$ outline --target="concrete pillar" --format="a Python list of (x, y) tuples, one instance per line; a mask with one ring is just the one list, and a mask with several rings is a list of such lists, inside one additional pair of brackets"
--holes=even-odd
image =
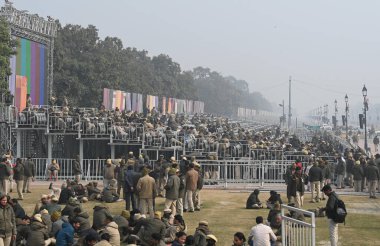
[(48, 135), (48, 163), (49, 165), (52, 161), (52, 157), (53, 141), (53, 137), (52, 135)]
[(80, 139), (79, 142), (79, 155), (81, 168), (83, 172), (83, 177), (84, 175), (84, 174), (86, 170), (83, 170), (83, 158), (84, 160), (83, 153), (83, 139)]
[(21, 154), (21, 136), (22, 132), (19, 130), (17, 130), (16, 141), (16, 147), (17, 145), (16, 152), (17, 152), (16, 155), (17, 158), (21, 158), (22, 157)]
[(114, 160), (115, 158), (115, 145), (110, 145), (111, 151), (111, 159)]

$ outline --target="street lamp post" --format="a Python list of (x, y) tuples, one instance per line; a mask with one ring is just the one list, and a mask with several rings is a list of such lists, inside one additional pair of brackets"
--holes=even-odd
[(337, 130), (337, 114), (338, 112), (337, 101), (336, 98), (334, 102), (335, 106), (335, 122), (333, 122), (334, 126), (334, 129)]
[(285, 106), (284, 108), (285, 104), (284, 106), (284, 101), (283, 99), (282, 104), (279, 104), (280, 108), (281, 106), (283, 110), (282, 120), (282, 124), (284, 128), (285, 126), (285, 121), (286, 123), (285, 116)]
[(346, 129), (346, 139), (348, 142), (348, 113), (349, 109), (348, 102), (348, 97), (346, 93), (345, 100), (346, 106), (345, 111), (346, 115), (345, 119)]
[(362, 91), (362, 96), (363, 94), (364, 103), (363, 101), (364, 106), (363, 110), (364, 116), (365, 138), (365, 139), (364, 147), (366, 154), (368, 150), (367, 133), (367, 124), (366, 113), (368, 109), (367, 96), (367, 89), (364, 84)]

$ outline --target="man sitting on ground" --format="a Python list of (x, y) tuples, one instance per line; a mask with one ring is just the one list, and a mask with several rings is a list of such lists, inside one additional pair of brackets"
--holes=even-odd
[(260, 192), (258, 189), (255, 189), (253, 193), (252, 192), (247, 200), (246, 205), (246, 209), (259, 209), (263, 208), (263, 206), (260, 201), (258, 197), (258, 196)]

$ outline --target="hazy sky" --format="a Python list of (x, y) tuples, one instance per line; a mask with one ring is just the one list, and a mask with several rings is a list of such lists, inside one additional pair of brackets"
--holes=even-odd
[(186, 70), (199, 66), (208, 67), (225, 75), (231, 75), (249, 82), (251, 91), (259, 91), (272, 102), (279, 103), (284, 99), (288, 105), (288, 81), (290, 74), (293, 79), (293, 95), (292, 104), (300, 113), (328, 103), (332, 111), (333, 100), (337, 99), (340, 105), (340, 110), (343, 110), (344, 97), (347, 92), (352, 106), (362, 101), (361, 88), (366, 84), (371, 104), (380, 102), (380, 97), (376, 97), (380, 91), (380, 1), (372, 0), (363, 1), (351, 0), (320, 0), (316, 1), (292, 0), (281, 1), (227, 0), (134, 0), (13, 0), (17, 9), (25, 9), (44, 17), (50, 15), (64, 23), (78, 24), (85, 26), (92, 24), (98, 28), (101, 38), (108, 36), (116, 36), (123, 40), (124, 45), (147, 50), (152, 55), (163, 53), (168, 54)]

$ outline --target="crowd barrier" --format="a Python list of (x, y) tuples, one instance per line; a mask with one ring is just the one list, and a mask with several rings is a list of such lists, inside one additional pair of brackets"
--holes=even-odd
[[(315, 221), (315, 213), (293, 207), (282, 205), (281, 208), (282, 222), (282, 226), (281, 230), (282, 234), (282, 245), (287, 246), (315, 246), (316, 242), (315, 230), (316, 226)], [(302, 214), (306, 218), (305, 222), (294, 218), (295, 216), (290, 216), (290, 214), (294, 214), (298, 215)], [(288, 213), (284, 214), (286, 210)]]
[(284, 177), (287, 167), (293, 163), (292, 161), (278, 160), (254, 160), (247, 158), (248, 159), (241, 158), (243, 159), (219, 160), (198, 160), (201, 164), (204, 175), (204, 181), (207, 183), (218, 183), (226, 185), (231, 184), (258, 183), (262, 185), (266, 183), (275, 183), (280, 184), (284, 183)]
[[(196, 161), (201, 164), (205, 183), (219, 183), (224, 185), (242, 183), (259, 183), (263, 185), (266, 183), (272, 183), (280, 184), (284, 183), (284, 176), (288, 167), (295, 162), (292, 160), (256, 160), (248, 158), (230, 158), (222, 160), (208, 160), (200, 159)], [(103, 170), (106, 160), (104, 159), (84, 159), (82, 162), (82, 168), (83, 172), (82, 177), (88, 180), (101, 180), (103, 176)], [(49, 175), (48, 167), (53, 159), (41, 158), (33, 158), (36, 169), (36, 180), (46, 180), (50, 178)], [(58, 173), (58, 179), (63, 180), (68, 179), (72, 179), (74, 175), (72, 170), (74, 159), (69, 159), (57, 158), (56, 160), (60, 166), (60, 170)], [(171, 154), (175, 154), (177, 159), (180, 153), (164, 152), (159, 152), (165, 154), (165, 158), (170, 158)], [(150, 165), (154, 167), (156, 160), (149, 160)]]
[[(106, 162), (106, 159), (84, 159), (82, 163), (82, 168), (83, 172), (82, 175), (82, 179), (89, 180), (103, 180), (103, 168)], [(38, 180), (50, 180), (50, 174), (48, 168), (51, 163), (53, 159), (41, 158), (33, 158), (32, 160), (35, 164), (35, 168), (36, 172), (35, 177)], [(73, 179), (74, 175), (72, 170), (74, 159), (68, 159), (58, 158), (54, 160), (56, 160), (60, 167), (60, 169), (58, 172), (58, 180), (62, 180)]]

